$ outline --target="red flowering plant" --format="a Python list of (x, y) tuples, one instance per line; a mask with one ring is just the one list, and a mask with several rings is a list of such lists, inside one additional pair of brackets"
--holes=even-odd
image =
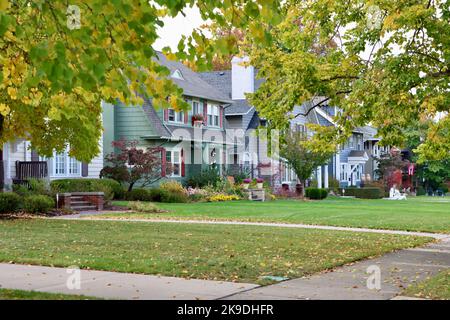
[[(137, 141), (127, 141), (123, 139), (112, 142), (112, 146), (118, 151), (105, 156), (105, 163), (107, 164), (102, 170), (100, 174), (100, 178), (110, 178), (128, 186), (128, 191), (132, 190), (134, 185), (139, 182), (141, 187), (148, 186), (161, 179), (161, 147), (155, 147), (143, 149), (137, 147), (138, 143)], [(168, 164), (166, 170), (172, 168)]]

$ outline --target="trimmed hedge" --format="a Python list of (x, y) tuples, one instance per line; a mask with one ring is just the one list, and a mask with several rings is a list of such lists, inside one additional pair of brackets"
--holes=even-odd
[(125, 197), (126, 200), (129, 201), (153, 201), (152, 196), (150, 192), (150, 191), (151, 190), (138, 188), (139, 189), (133, 189), (132, 191), (126, 192)]
[(32, 214), (41, 213), (46, 213), (55, 208), (55, 202), (51, 197), (44, 195), (30, 195), (30, 196), (24, 198), (24, 211), (28, 213), (34, 213)]
[(140, 189), (134, 189), (131, 191), (126, 193), (125, 198), (128, 201), (144, 201), (151, 202), (174, 203), (185, 203), (190, 201), (188, 195), (183, 192), (170, 191), (163, 189), (159, 188), (147, 189)]
[(305, 193), (306, 197), (307, 197), (314, 200), (322, 200), (328, 197), (328, 192), (326, 189), (314, 188), (306, 188)]
[(345, 189), (345, 196), (352, 196), (357, 198), (366, 199), (380, 199), (384, 197), (384, 190), (381, 189), (376, 187), (367, 187), (363, 188), (349, 188)]
[(63, 179), (59, 180), (55, 180), (50, 183), (50, 187), (53, 194), (59, 193), (82, 192), (105, 192), (105, 200), (109, 201), (113, 199), (123, 199), (124, 195), (124, 190), (120, 183), (114, 180), (110, 179)]
[(22, 198), (17, 194), (10, 192), (6, 192), (4, 193), (0, 193), (0, 214), (9, 213), (15, 212), (16, 211), (20, 209), (22, 201)]

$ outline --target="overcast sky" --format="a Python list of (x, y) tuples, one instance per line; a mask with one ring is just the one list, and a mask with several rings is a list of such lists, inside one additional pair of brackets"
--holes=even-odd
[(167, 18), (163, 20), (165, 24), (163, 28), (160, 29), (159, 34), (160, 38), (155, 42), (154, 47), (155, 49), (160, 50), (165, 47), (168, 46), (175, 50), (180, 39), (182, 35), (189, 35), (192, 33), (193, 29), (198, 27), (204, 23), (200, 15), (198, 8), (189, 8), (185, 10), (186, 17), (180, 14), (175, 18)]

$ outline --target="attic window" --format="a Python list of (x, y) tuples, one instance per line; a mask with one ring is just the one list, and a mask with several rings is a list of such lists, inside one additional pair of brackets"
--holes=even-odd
[(184, 80), (184, 78), (180, 70), (178, 70), (178, 69), (174, 71), (171, 77), (176, 79), (183, 80)]

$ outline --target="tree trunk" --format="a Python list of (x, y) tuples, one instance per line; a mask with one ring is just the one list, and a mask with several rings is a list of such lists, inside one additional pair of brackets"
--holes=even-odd
[(128, 188), (128, 192), (131, 192), (135, 183), (136, 182), (131, 182), (133, 183), (130, 183)]
[(301, 186), (302, 184), (301, 196), (300, 194), (302, 200), (303, 199), (305, 198), (305, 191), (306, 185), (306, 181), (300, 181)]

